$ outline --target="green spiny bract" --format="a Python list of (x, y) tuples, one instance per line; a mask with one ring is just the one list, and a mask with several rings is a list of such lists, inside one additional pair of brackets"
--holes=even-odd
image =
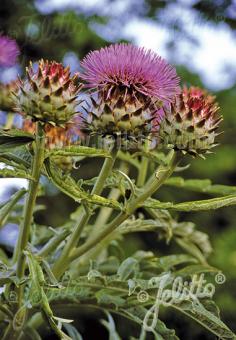
[(152, 51), (129, 44), (120, 43), (108, 46), (99, 50), (90, 52), (81, 62), (82, 71), (81, 78), (85, 80), (85, 87), (90, 88), (97, 100), (92, 99), (93, 105), (86, 118), (86, 126), (88, 131), (105, 135), (111, 135), (120, 138), (121, 143), (125, 143), (128, 148), (133, 146), (132, 141), (136, 144), (145, 140), (150, 133), (157, 132), (159, 113), (159, 109), (163, 102), (171, 102), (176, 94), (180, 93), (179, 83), (179, 79), (174, 68), (158, 55)]
[(175, 98), (175, 101), (164, 108), (164, 113), (163, 118), (160, 124), (159, 137), (160, 143), (181, 151), (188, 153), (194, 156), (198, 155), (203, 156), (203, 154), (208, 153), (210, 149), (217, 145), (215, 143), (215, 139), (219, 133), (216, 132), (222, 119), (222, 118), (218, 113), (219, 108), (217, 103), (215, 102), (215, 98), (202, 89), (195, 87), (190, 87), (189, 89), (184, 88), (181, 94)]
[(95, 100), (93, 95), (90, 96), (92, 104), (90, 108), (86, 110), (87, 112), (84, 122), (84, 132), (95, 134), (99, 134), (103, 136), (112, 136), (120, 138), (123, 146), (127, 141), (127, 146), (131, 146), (133, 141), (135, 146), (135, 144), (140, 141), (142, 142), (152, 131), (153, 126), (152, 122), (156, 117), (156, 113), (160, 104), (158, 101), (138, 93), (134, 94), (132, 90), (128, 90), (125, 88), (114, 87), (108, 94), (107, 91), (100, 91)]
[(78, 93), (81, 88), (81, 84), (78, 83), (78, 75), (71, 77), (69, 68), (65, 68), (59, 63), (41, 60), (38, 64), (38, 68), (35, 72), (31, 63), (27, 71), (27, 79), (20, 82), (19, 90), (15, 97), (16, 97), (16, 110), (29, 117), (34, 121), (39, 121), (57, 126), (61, 126), (70, 121), (71, 117), (75, 114), (78, 103), (77, 97)]

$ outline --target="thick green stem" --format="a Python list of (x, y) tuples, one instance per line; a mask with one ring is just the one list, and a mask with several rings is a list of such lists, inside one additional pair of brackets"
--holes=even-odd
[[(22, 222), (20, 226), (18, 239), (13, 258), (14, 264), (16, 261), (16, 274), (19, 281), (24, 275), (26, 266), (26, 262), (24, 254), (24, 251), (27, 246), (29, 239), (30, 235), (30, 231), (33, 215), (34, 208), (37, 196), (38, 188), (42, 165), (44, 160), (45, 142), (44, 130), (40, 123), (37, 123), (35, 146), (35, 154), (33, 159), (31, 175), (32, 175), (33, 179), (29, 184), (28, 195), (27, 195), (23, 213), (23, 217)], [(4, 338), (9, 339), (17, 339), (21, 332), (20, 328), (16, 330), (13, 327), (12, 322), (7, 329)], [(18, 302), (17, 300), (18, 308), (21, 308), (22, 303), (24, 288), (22, 284), (17, 290)], [(22, 309), (22, 315), (25, 313)]]
[(81, 256), (98, 244), (99, 242), (105, 238), (123, 222), (130, 216), (126, 213), (120, 213), (108, 226), (101, 230), (98, 234), (93, 237), (95, 238), (90, 239), (84, 244), (75, 250), (71, 253), (70, 260), (73, 260)]
[[(93, 236), (97, 229), (98, 228), (100, 228), (106, 224), (113, 211), (112, 208), (106, 207), (102, 207), (99, 212), (92, 230), (91, 229), (91, 233), (89, 237)], [(108, 194), (108, 199), (112, 199), (116, 201), (119, 199), (120, 195), (120, 190), (116, 188), (112, 188), (114, 189), (111, 189), (109, 196)]]
[(179, 152), (175, 152), (168, 165), (166, 166), (160, 166), (157, 171), (155, 178), (144, 186), (143, 191), (140, 196), (132, 199), (128, 204), (125, 212), (121, 213), (108, 225), (96, 235), (92, 239), (88, 239), (87, 242), (72, 252), (70, 258), (71, 261), (83, 255), (98, 244), (102, 240), (108, 236), (112, 232), (132, 214), (145, 200), (153, 195), (170, 175), (172, 174), (175, 168), (179, 162), (181, 160), (182, 156)]
[[(84, 227), (88, 222), (91, 215), (84, 207), (80, 214), (80, 218), (77, 225), (69, 239), (62, 252), (59, 258), (56, 262), (53, 267), (53, 272), (56, 277), (60, 277), (64, 272), (70, 262), (69, 255), (77, 245)], [(92, 194), (100, 195), (103, 191), (104, 185), (106, 179), (109, 175), (114, 165), (116, 158), (118, 150), (116, 144), (111, 152), (111, 158), (107, 158), (104, 162), (103, 166), (99, 175), (92, 191)]]
[(100, 195), (102, 192), (104, 188), (104, 185), (105, 181), (109, 175), (113, 167), (117, 156), (118, 150), (116, 144), (111, 152), (111, 158), (106, 158), (106, 160), (104, 162), (103, 166), (95, 184), (92, 191), (92, 194)]
[(161, 186), (165, 181), (173, 172), (180, 161), (183, 155), (179, 152), (174, 152), (174, 153), (168, 165), (161, 165), (156, 172), (154, 178), (146, 183), (141, 194), (137, 197), (130, 201), (127, 207), (128, 214), (132, 214), (135, 209), (142, 204), (145, 200), (153, 195)]
[(17, 267), (16, 274), (19, 279), (23, 277), (25, 266), (25, 257), (23, 252), (26, 247), (29, 240), (31, 224), (32, 222), (33, 212), (36, 200), (41, 170), (43, 164), (44, 158), (45, 139), (44, 134), (43, 127), (38, 122), (37, 128), (35, 154), (33, 161), (32, 170), (32, 174), (33, 180), (29, 184), (28, 194), (26, 198), (23, 215), (23, 219), (19, 231), (19, 235), (13, 258), (14, 261), (17, 261)]
[[(143, 187), (145, 183), (147, 175), (149, 163), (149, 159), (148, 158), (143, 156), (141, 159), (141, 163), (139, 169), (137, 181), (137, 186), (139, 187)], [(147, 140), (145, 144), (145, 151), (148, 151), (149, 147), (149, 141)]]
[(138, 187), (142, 187), (145, 183), (146, 178), (148, 169), (149, 161), (146, 157), (142, 157), (140, 170), (138, 176), (137, 181), (137, 185)]
[(56, 235), (52, 238), (50, 240), (37, 254), (39, 256), (44, 258), (46, 257), (54, 251), (55, 251), (62, 241), (68, 236), (69, 232), (68, 230), (64, 230), (64, 231), (57, 235)]
[[(102, 207), (100, 210), (92, 229), (88, 239), (91, 239), (96, 235), (97, 231), (104, 227), (114, 211), (110, 208), (106, 207)], [(86, 262), (88, 258), (91, 259), (95, 258), (95, 257), (100, 251), (100, 250), (102, 246), (105, 252), (105, 246), (104, 248), (102, 241), (95, 249), (91, 249), (91, 251), (87, 253), (86, 252), (85, 258), (81, 259), (81, 257), (75, 264), (75, 266), (80, 266), (82, 262), (83, 263)], [(110, 192), (108, 197), (109, 199), (118, 200), (121, 194), (119, 189), (117, 188), (112, 188)], [(127, 174), (129, 169), (128, 164), (122, 161), (119, 170)]]
[[(111, 208), (106, 207), (102, 207), (99, 212), (98, 217), (97, 215), (96, 221), (94, 225), (90, 235), (89, 238), (92, 238), (96, 232), (97, 228), (101, 228), (106, 224), (112, 213), (113, 212)], [(110, 192), (108, 197), (109, 199), (118, 200), (121, 194), (119, 189), (117, 188), (112, 188)], [(120, 171), (126, 174), (128, 173), (129, 168), (127, 164), (128, 163), (126, 163), (122, 161), (119, 168)]]

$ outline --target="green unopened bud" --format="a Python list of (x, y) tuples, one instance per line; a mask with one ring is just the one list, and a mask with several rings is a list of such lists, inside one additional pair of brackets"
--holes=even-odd
[(78, 76), (71, 77), (70, 74), (69, 68), (65, 68), (59, 63), (40, 60), (37, 71), (34, 71), (32, 64), (27, 70), (27, 79), (22, 81), (21, 81), (18, 93), (16, 95), (16, 110), (29, 117), (33, 120), (51, 124), (57, 126), (61, 126), (70, 121), (71, 117), (76, 113), (76, 108), (78, 104), (77, 96), (79, 91), (81, 88), (81, 84), (78, 84)]
[(164, 115), (160, 125), (159, 136), (160, 142), (173, 148), (190, 154), (194, 156), (198, 155), (202, 155), (209, 152), (210, 149), (217, 145), (215, 142), (215, 138), (219, 133), (216, 132), (222, 119), (222, 118), (218, 113), (219, 108), (213, 97), (203, 90), (195, 87), (190, 87), (189, 89), (184, 88), (181, 95), (177, 96), (176, 97), (175, 101), (164, 109)]

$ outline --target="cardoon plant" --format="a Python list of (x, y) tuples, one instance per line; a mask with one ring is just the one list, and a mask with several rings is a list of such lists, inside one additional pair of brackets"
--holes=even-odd
[[(99, 309), (104, 313), (102, 323), (109, 333), (110, 339), (121, 339), (113, 319), (116, 314), (137, 324), (135, 334), (123, 334), (124, 339), (179, 339), (174, 330), (167, 327), (162, 320), (161, 308), (173, 309), (193, 319), (220, 339), (234, 339), (235, 335), (220, 319), (218, 310), (212, 299), (215, 291), (214, 278), (218, 281), (224, 277), (220, 270), (209, 265), (206, 259), (212, 250), (207, 234), (196, 230), (194, 223), (177, 221), (173, 211), (187, 212), (217, 209), (236, 204), (235, 188), (210, 184), (205, 188), (205, 180), (188, 180), (174, 175), (175, 171), (184, 171), (187, 156), (206, 156), (216, 144), (217, 130), (222, 119), (215, 98), (202, 89), (193, 87), (181, 89), (175, 69), (154, 52), (128, 44), (116, 44), (90, 53), (82, 60), (82, 74), (71, 75), (70, 70), (57, 62), (41, 61), (26, 70), (26, 77), (18, 81), (16, 87), (12, 86), (11, 102), (1, 108), (20, 114), (23, 120), (21, 129), (3, 125), (0, 134), (0, 159), (6, 166), (0, 170), (1, 177), (28, 178), (28, 188), (17, 191), (8, 202), (3, 202), (0, 208), (0, 221), (2, 229), (12, 220), (18, 225), (19, 231), (15, 247), (1, 250), (0, 333), (3, 339), (39, 339), (54, 333), (61, 339), (82, 339), (80, 313), (89, 309), (92, 314)], [(48, 183), (76, 203), (76, 209), (60, 227), (39, 225), (33, 214), (40, 208), (38, 196), (46, 195)], [(167, 243), (176, 242), (181, 250), (176, 254), (162, 256), (158, 248), (153, 251), (137, 249), (127, 257), (127, 250), (122, 245), (127, 234), (147, 232)], [(216, 196), (208, 199), (176, 203), (157, 200), (159, 188), (166, 185)], [(80, 168), (87, 157), (96, 174), (94, 178), (85, 179), (81, 174)], [(97, 168), (96, 158), (105, 159), (101, 169)], [(98, 147), (94, 142), (94, 138), (104, 142)], [(202, 277), (208, 273), (208, 282)]]
[(159, 109), (163, 105), (163, 101), (170, 102), (179, 91), (179, 79), (174, 68), (168, 64), (165, 60), (151, 51), (131, 45), (121, 44), (116, 44), (88, 54), (81, 63), (84, 70), (82, 77), (86, 82), (86, 87), (93, 89), (91, 96), (92, 104), (87, 111), (85, 122), (85, 127), (90, 132), (106, 135), (110, 134), (132, 139), (143, 136), (145, 137), (156, 130), (158, 124), (152, 124), (153, 120), (158, 121), (159, 115)]

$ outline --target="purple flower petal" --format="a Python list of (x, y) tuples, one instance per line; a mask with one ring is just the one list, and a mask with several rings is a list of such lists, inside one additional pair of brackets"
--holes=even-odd
[(152, 51), (129, 44), (120, 43), (122, 44), (115, 44), (89, 53), (84, 59), (81, 64), (84, 71), (81, 77), (87, 82), (87, 86), (91, 88), (96, 88), (99, 90), (111, 85), (125, 86), (145, 95), (159, 99), (163, 101), (172, 101), (175, 95), (180, 93), (179, 83), (179, 79), (174, 68), (158, 55)]
[(20, 52), (17, 43), (13, 40), (6, 36), (0, 36), (0, 67), (8, 67), (13, 66), (16, 62), (18, 56)]

